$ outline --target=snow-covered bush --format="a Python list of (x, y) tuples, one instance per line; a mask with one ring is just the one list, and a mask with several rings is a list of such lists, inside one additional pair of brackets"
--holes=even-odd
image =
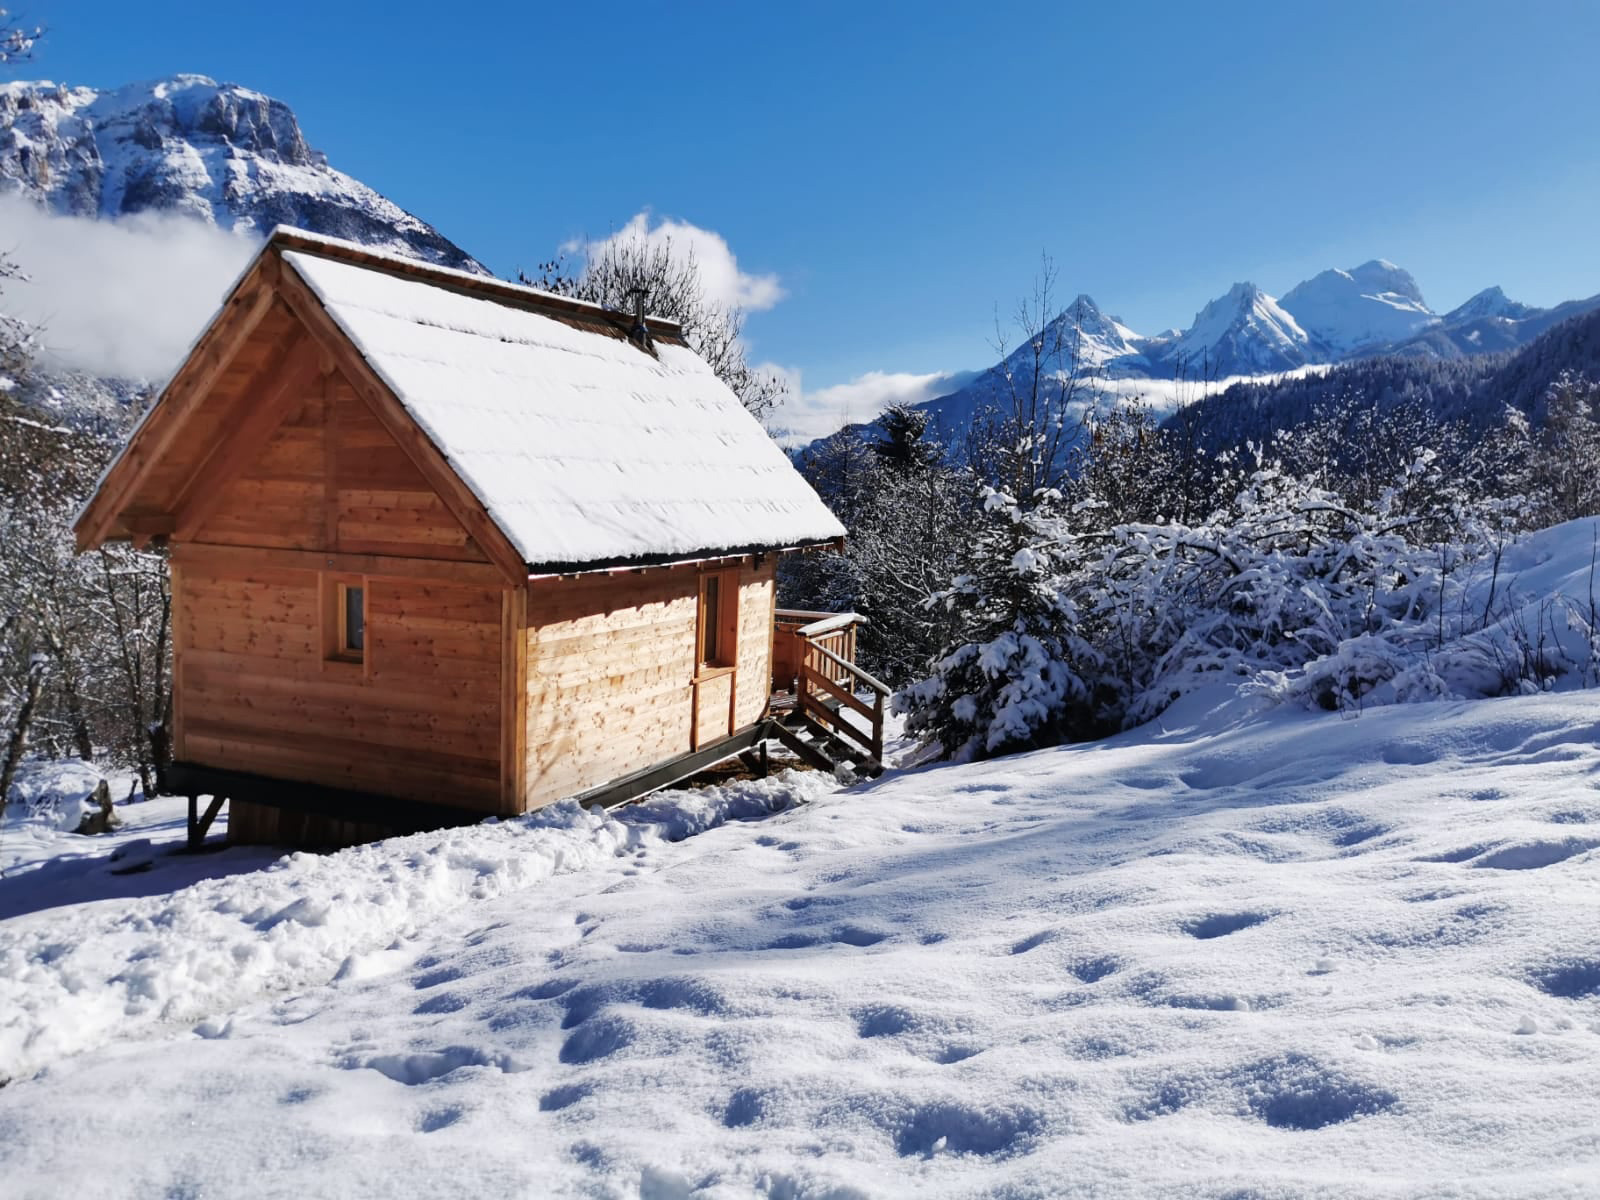
[(938, 744), (947, 756), (984, 756), (1058, 741), (1092, 717), (1084, 671), (1096, 667), (1099, 655), (1078, 633), (1079, 617), (1069, 589), (1078, 572), (1076, 540), (1061, 536), (1057, 491), (1042, 491), (1027, 508), (1010, 495), (990, 488), (984, 490), (983, 516), (972, 548), (976, 571), (960, 576), (928, 602), (944, 609), (955, 632), (954, 645), (934, 664), (932, 673), (895, 696), (896, 709), (906, 714), (908, 730)]
[(977, 540), (975, 570), (932, 599), (957, 613), (959, 636), (923, 678), (896, 699), (911, 729), (938, 743), (946, 753), (990, 753), (1099, 733), (1148, 720), (1185, 693), (1221, 680), (1243, 684), (1262, 696), (1340, 709), (1358, 705), (1380, 687), (1399, 699), (1447, 694), (1452, 689), (1434, 656), (1461, 636), (1473, 618), (1463, 592), (1467, 569), (1493, 551), (1492, 525), (1441, 480), (1430, 452), (1418, 450), (1368, 504), (1355, 505), (1312, 479), (1291, 475), (1257, 455), (1228, 501), (1194, 524), (1174, 520), (1096, 525), (1107, 506), (1090, 496), (1069, 505), (1053, 491), (1025, 510), (1003, 493), (989, 494), (990, 523)]
[(107, 782), (95, 765), (79, 759), (70, 758), (61, 760), (27, 759), (18, 766), (12, 786), (9, 803), (0, 812), (8, 823), (15, 825), (35, 823), (47, 829), (71, 832), (78, 830), (85, 818), (98, 812), (97, 794)]
[(1451, 541), (1463, 532), (1452, 514), (1409, 502), (1434, 490), (1431, 455), (1420, 451), (1370, 507), (1357, 507), (1308, 479), (1287, 475), (1272, 464), (1259, 462), (1231, 501), (1197, 525), (1120, 526), (1106, 532), (1108, 548), (1083, 586), (1093, 599), (1084, 608), (1102, 629), (1095, 641), (1105, 645), (1128, 723), (1147, 720), (1178, 696), (1220, 677), (1248, 678), (1324, 662), (1314, 700), (1326, 708), (1344, 707), (1407, 667), (1410, 655), (1441, 635), (1440, 619), (1454, 598), (1456, 571), (1476, 552)]

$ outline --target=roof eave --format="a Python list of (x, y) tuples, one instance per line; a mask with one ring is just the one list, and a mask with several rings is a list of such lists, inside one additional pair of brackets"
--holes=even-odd
[(619, 573), (693, 565), (743, 558), (753, 555), (784, 554), (830, 546), (842, 549), (844, 542), (842, 535), (775, 544), (766, 543), (727, 548), (710, 548), (685, 554), (660, 554), (584, 562), (553, 562), (528, 565), (529, 580), (569, 577), (588, 574)]

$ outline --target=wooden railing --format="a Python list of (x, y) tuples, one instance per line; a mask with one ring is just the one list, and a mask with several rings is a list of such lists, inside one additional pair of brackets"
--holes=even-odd
[[(886, 703), (890, 693), (889, 687), (858, 666), (818, 643), (810, 643), (805, 652), (797, 683), (797, 707), (803, 715), (815, 721), (836, 737), (842, 736), (866, 752), (874, 766), (882, 768), (884, 752), (883, 734)], [(845, 715), (852, 712), (867, 719), (868, 728), (864, 730)], [(837, 702), (837, 708), (825, 702), (824, 697)], [(863, 691), (871, 696), (870, 702), (860, 697)]]
[[(774, 693), (793, 693), (795, 711), (835, 739), (864, 753), (875, 768), (882, 766), (884, 717), (890, 688), (855, 663), (857, 632), (866, 620), (857, 614), (777, 610), (773, 658)], [(865, 720), (866, 727), (851, 718), (850, 713)]]
[[(850, 663), (855, 662), (857, 631), (866, 619), (854, 613), (834, 613), (779, 609), (775, 614), (772, 691), (776, 693), (797, 693), (797, 682), (808, 645), (820, 645)], [(842, 682), (845, 676), (830, 666), (825, 670), (835, 682)], [(824, 664), (820, 659), (812, 663), (813, 669), (824, 669)]]

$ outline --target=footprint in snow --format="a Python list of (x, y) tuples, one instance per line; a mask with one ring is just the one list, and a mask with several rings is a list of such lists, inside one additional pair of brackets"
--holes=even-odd
[(1600, 995), (1600, 957), (1592, 959), (1577, 959), (1553, 963), (1537, 968), (1530, 973), (1529, 983), (1551, 996), (1564, 999), (1581, 999)]
[(466, 1109), (459, 1106), (450, 1106), (428, 1110), (422, 1114), (416, 1125), (417, 1132), (425, 1134), (437, 1132), (457, 1123), (466, 1113)]
[(1192, 919), (1181, 926), (1184, 932), (1199, 940), (1209, 940), (1229, 935), (1265, 922), (1277, 914), (1247, 911), (1236, 913), (1218, 913)]
[(364, 1059), (347, 1058), (341, 1065), (349, 1069), (362, 1068), (375, 1070), (398, 1083), (408, 1086), (418, 1086), (465, 1068), (476, 1067), (489, 1067), (505, 1073), (516, 1073), (527, 1069), (504, 1054), (490, 1054), (474, 1047), (452, 1046), (440, 1050), (405, 1054), (378, 1055)]
[(1472, 863), (1472, 867), (1508, 870), (1526, 870), (1543, 868), (1559, 863), (1600, 846), (1600, 839), (1569, 838), (1558, 841), (1534, 841), (1506, 846), (1485, 855)]

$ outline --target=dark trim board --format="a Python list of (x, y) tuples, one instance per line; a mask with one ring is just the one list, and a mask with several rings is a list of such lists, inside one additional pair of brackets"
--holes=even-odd
[[(261, 775), (184, 762), (174, 762), (168, 769), (168, 784), (174, 794), (191, 796), (190, 845), (203, 836), (223, 798), (341, 820), (381, 825), (399, 834), (476, 823), (494, 814), (451, 806), (414, 801), (350, 789), (277, 779)], [(205, 822), (196, 824), (194, 796), (213, 796)]]
[[(496, 814), (450, 806), (402, 799), (369, 792), (287, 780), (186, 762), (173, 762), (167, 772), (171, 792), (189, 797), (189, 848), (198, 848), (225, 798), (311, 815), (385, 827), (395, 835), (476, 823)], [(686, 779), (721, 762), (758, 750), (774, 734), (771, 721), (760, 721), (714, 743), (616, 779), (574, 797), (584, 806), (616, 807)], [(197, 804), (200, 796), (213, 797), (202, 818)]]
[(580, 794), (576, 798), (585, 808), (595, 804), (610, 808), (638, 799), (759, 746), (773, 735), (770, 722), (762, 721), (746, 727), (727, 737), (691, 752), (637, 771)]

